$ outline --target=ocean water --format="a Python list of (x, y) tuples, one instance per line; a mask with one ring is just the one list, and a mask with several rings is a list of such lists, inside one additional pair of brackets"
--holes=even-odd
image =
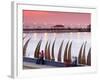
[(62, 57), (62, 61), (63, 63), (63, 59), (65, 47), (67, 42), (69, 41), (71, 42), (72, 40), (72, 45), (71, 52), (72, 60), (74, 56), (75, 58), (75, 56), (78, 57), (79, 52), (80, 48), (83, 43), (87, 42), (86, 46), (86, 50), (85, 52), (87, 57), (88, 52), (91, 47), (91, 33), (89, 32), (72, 32), (68, 33), (24, 33), (23, 36), (24, 37), (26, 38), (23, 40), (23, 47), (24, 45), (29, 38), (31, 38), (28, 44), (26, 52), (26, 57), (33, 58), (34, 58), (34, 55), (35, 49), (40, 39), (42, 39), (42, 43), (40, 48), (40, 52), (41, 50), (45, 51), (45, 46), (47, 41), (50, 42), (50, 54), (51, 52), (52, 45), (55, 39), (56, 39), (56, 41), (54, 47), (54, 52), (55, 60), (57, 61), (58, 54), (59, 48), (61, 44), (61, 43), (64, 39), (62, 50), (61, 57)]

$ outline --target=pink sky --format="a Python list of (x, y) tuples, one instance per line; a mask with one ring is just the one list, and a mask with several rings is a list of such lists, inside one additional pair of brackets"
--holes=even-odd
[(25, 26), (31, 26), (35, 23), (36, 24), (61, 24), (68, 25), (73, 24), (74, 25), (81, 24), (82, 25), (87, 24), (91, 24), (91, 14), (89, 13), (82, 13), (68, 12), (59, 12), (45, 11), (36, 11), (28, 10), (24, 10), (23, 13), (23, 22)]

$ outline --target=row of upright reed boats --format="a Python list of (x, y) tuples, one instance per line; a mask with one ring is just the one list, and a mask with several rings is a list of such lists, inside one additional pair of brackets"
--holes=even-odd
[[(85, 42), (87, 41), (83, 42), (79, 50), (79, 52), (77, 58), (78, 61), (76, 62), (79, 64), (91, 66), (91, 47), (89, 50), (87, 56), (86, 55), (86, 46), (87, 42)], [(45, 59), (46, 60), (50, 60), (48, 61), (52, 60), (55, 61), (54, 50), (56, 39), (52, 42), (54, 43), (51, 45), (51, 42), (47, 41), (45, 45), (45, 49), (44, 53), (45, 51), (45, 57), (44, 55)], [(64, 51), (64, 56), (63, 54), (64, 58), (63, 56), (63, 62), (67, 64), (72, 64), (72, 57), (71, 50), (73, 42), (69, 40), (66, 44)], [(39, 58), (39, 54), (42, 41), (42, 39), (40, 39), (35, 49), (34, 56), (33, 54), (34, 58)], [(62, 48), (64, 41), (63, 39), (62, 41), (59, 48), (57, 60), (59, 62), (61, 62), (62, 58), (61, 56), (62, 54), (61, 55), (62, 51)], [(23, 47), (23, 57), (25, 57), (27, 53), (26, 52), (28, 44), (31, 39), (30, 37), (26, 42)], [(52, 49), (51, 50), (50, 52), (50, 45)], [(23, 41), (25, 38), (24, 36)]]

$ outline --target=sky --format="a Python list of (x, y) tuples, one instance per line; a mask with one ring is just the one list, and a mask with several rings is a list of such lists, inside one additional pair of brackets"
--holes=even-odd
[(38, 24), (36, 25), (41, 24), (52, 24), (57, 25), (58, 24), (71, 25), (71, 24), (74, 25), (78, 25), (78, 24), (82, 25), (91, 24), (91, 14), (89, 13), (82, 13), (68, 12), (63, 12), (49, 11), (40, 11), (28, 10), (24, 10), (23, 13), (23, 22), (24, 26), (32, 26), (34, 24)]

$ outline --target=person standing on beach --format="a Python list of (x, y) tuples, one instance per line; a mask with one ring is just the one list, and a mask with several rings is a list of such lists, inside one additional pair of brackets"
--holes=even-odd
[(42, 49), (40, 57), (41, 63), (42, 64), (44, 64), (44, 53)]

